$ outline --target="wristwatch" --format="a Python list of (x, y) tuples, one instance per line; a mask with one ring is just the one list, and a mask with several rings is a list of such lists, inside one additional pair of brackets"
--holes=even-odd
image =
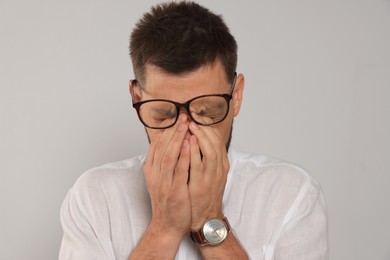
[(218, 245), (222, 243), (226, 238), (231, 229), (229, 223), (225, 217), (222, 219), (214, 218), (208, 219), (200, 230), (196, 231), (190, 231), (190, 235), (193, 241), (197, 244), (201, 246), (210, 245)]

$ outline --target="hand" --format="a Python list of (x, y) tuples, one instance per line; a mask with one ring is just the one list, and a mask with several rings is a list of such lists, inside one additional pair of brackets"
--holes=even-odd
[(181, 115), (176, 124), (172, 127), (164, 130), (161, 134), (155, 141), (151, 143), (144, 169), (147, 184), (147, 188), (151, 199), (152, 211), (152, 218), (150, 226), (159, 232), (169, 233), (180, 239), (189, 231), (191, 222), (191, 212), (190, 197), (187, 183), (190, 160), (190, 148), (189, 141), (185, 139), (188, 129), (188, 124), (186, 115)]
[[(205, 126), (199, 126), (191, 121), (190, 128), (192, 135), (190, 138), (190, 149), (191, 153), (190, 168), (190, 177), (189, 188), (191, 200), (191, 229), (196, 230), (200, 229), (205, 221), (211, 217), (223, 218), (222, 207), (222, 201), (226, 183), (229, 167), (229, 163), (227, 155), (226, 146), (224, 142), (220, 131), (216, 128)], [(201, 152), (203, 156), (201, 159)]]

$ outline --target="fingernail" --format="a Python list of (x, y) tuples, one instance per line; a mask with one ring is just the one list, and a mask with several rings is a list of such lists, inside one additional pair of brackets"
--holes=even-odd
[(191, 127), (194, 129), (199, 129), (198, 125), (196, 123), (192, 122), (191, 123)]
[(187, 116), (184, 114), (180, 114), (179, 118), (180, 116), (180, 121), (183, 122), (187, 121)]

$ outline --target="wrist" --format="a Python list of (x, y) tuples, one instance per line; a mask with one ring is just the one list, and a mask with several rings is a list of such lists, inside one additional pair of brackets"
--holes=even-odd
[(137, 246), (131, 254), (130, 259), (174, 259), (180, 245), (183, 235), (180, 235), (180, 232), (170, 229), (163, 228), (162, 226), (157, 224), (158, 223), (151, 222)]
[(212, 213), (199, 217), (192, 221), (191, 226), (191, 230), (194, 231), (201, 229), (207, 220), (212, 219), (210, 218), (223, 219), (224, 217), (224, 216), (222, 212), (217, 212), (219, 213)]
[(149, 225), (147, 231), (149, 235), (155, 237), (159, 239), (159, 243), (170, 244), (179, 244), (182, 239), (187, 232), (188, 231), (184, 231), (178, 230), (173, 227), (167, 227), (159, 223), (155, 222), (152, 221)]
[(228, 234), (231, 230), (230, 225), (226, 217), (221, 218), (212, 218), (207, 220), (203, 225), (203, 227), (198, 230), (193, 230), (189, 233), (192, 239), (196, 244), (200, 246), (211, 245), (218, 245), (222, 243), (226, 238)]

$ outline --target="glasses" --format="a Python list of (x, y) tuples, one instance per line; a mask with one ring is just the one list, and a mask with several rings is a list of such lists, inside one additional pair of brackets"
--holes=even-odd
[[(154, 129), (165, 129), (173, 126), (178, 119), (181, 109), (185, 109), (192, 120), (199, 125), (208, 126), (220, 123), (227, 117), (229, 111), (230, 103), (234, 89), (236, 80), (236, 72), (231, 87), (232, 89), (230, 94), (218, 94), (204, 95), (193, 98), (184, 103), (179, 103), (174, 101), (162, 99), (155, 99), (142, 101), (133, 103), (133, 107), (136, 109), (139, 119), (146, 127)], [(135, 79), (133, 84), (137, 84)]]

